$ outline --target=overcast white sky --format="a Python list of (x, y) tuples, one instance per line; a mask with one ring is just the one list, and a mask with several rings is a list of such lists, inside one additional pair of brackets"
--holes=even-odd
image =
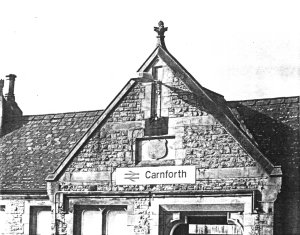
[(16, 100), (25, 114), (37, 114), (102, 109), (106, 107), (130, 78), (135, 76), (135, 72), (155, 48), (156, 42), (156, 34), (153, 29), (161, 19), (169, 29), (165, 34), (167, 48), (188, 71), (204, 86), (223, 95), (228, 100), (263, 98), (300, 95), (300, 1), (238, 1), (163, 0), (144, 1), (140, 0), (125, 0), (96, 1), (53, 0), (49, 1), (33, 0), (19, 1), (0, 1), (0, 78), (5, 79), (5, 75), (12, 73), (17, 75), (15, 90)]

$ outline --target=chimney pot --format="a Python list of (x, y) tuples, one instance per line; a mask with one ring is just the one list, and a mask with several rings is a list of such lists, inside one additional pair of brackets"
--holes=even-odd
[(8, 77), (7, 81), (8, 79), (9, 81), (9, 89), (7, 95), (6, 93), (6, 97), (7, 101), (15, 101), (14, 89), (15, 79), (17, 76), (13, 74), (10, 74), (5, 77)]
[(2, 78), (0, 81), (0, 96), (4, 95), (3, 94), (4, 81)]

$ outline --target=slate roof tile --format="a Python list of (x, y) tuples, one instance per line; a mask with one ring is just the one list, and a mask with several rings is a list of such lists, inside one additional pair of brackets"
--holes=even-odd
[(287, 157), (295, 154), (293, 143), (299, 143), (300, 121), (300, 96), (295, 96), (293, 97), (283, 97), (267, 99), (244, 100), (240, 101), (230, 101), (226, 103), (234, 110), (234, 114), (238, 113), (238, 117), (241, 119), (253, 136), (259, 147), (266, 156), (275, 164), (284, 165)]
[(14, 131), (0, 138), (0, 191), (11, 190), (25, 190), (46, 189), (46, 184), (45, 179), (48, 174), (54, 171), (63, 159), (67, 156), (69, 152), (101, 114), (102, 110), (97, 111), (91, 111), (55, 114), (25, 116), (18, 120), (12, 120), (8, 125), (15, 126)]

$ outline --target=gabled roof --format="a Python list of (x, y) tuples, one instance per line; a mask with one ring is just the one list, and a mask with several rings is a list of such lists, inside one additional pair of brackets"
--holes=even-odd
[(21, 190), (31, 191), (46, 190), (46, 184), (45, 179), (48, 174), (55, 170), (58, 166), (74, 147), (95, 121), (100, 116), (103, 111), (88, 111), (84, 112), (78, 112), (40, 115), (24, 116), (20, 119), (16, 120), (11, 120), (10, 126), (14, 126), (18, 129), (0, 138), (0, 193), (6, 191), (23, 191)]
[[(204, 100), (205, 108), (217, 119), (242, 146), (248, 154), (256, 160), (268, 174), (272, 173), (274, 166), (264, 155), (258, 148), (256, 144), (246, 132), (227, 105), (225, 99), (220, 95), (201, 86), (177, 60), (166, 50), (159, 46), (158, 45), (148, 58), (138, 70), (137, 72), (145, 72), (147, 69), (158, 56), (172, 69), (175, 71), (180, 71), (184, 76), (183, 81), (195, 95)], [(73, 158), (79, 149), (83, 146), (90, 136), (97, 128), (103, 124), (103, 122), (109, 114), (115, 107), (118, 103), (135, 84), (140, 79), (131, 79), (117, 96), (111, 103), (77, 145), (69, 154), (53, 174), (48, 175), (46, 180), (54, 182)]]

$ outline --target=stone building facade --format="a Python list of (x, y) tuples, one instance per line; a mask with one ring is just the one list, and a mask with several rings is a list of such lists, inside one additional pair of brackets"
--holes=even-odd
[(229, 102), (221, 95), (201, 86), (192, 76), (167, 50), (164, 40), (164, 34), (167, 29), (161, 21), (155, 29), (157, 33), (157, 47), (138, 70), (138, 76), (129, 81), (105, 110), (56, 114), (23, 116), (15, 101), (13, 91), (15, 75), (9, 75), (10, 93), (7, 97), (2, 96), (3, 81), (1, 81), (0, 140), (1, 157), (0, 188), (0, 234), (103, 234), (107, 235), (122, 234), (180, 235), (185, 234), (242, 234), (246, 235), (299, 234), (299, 97), (291, 97)]

